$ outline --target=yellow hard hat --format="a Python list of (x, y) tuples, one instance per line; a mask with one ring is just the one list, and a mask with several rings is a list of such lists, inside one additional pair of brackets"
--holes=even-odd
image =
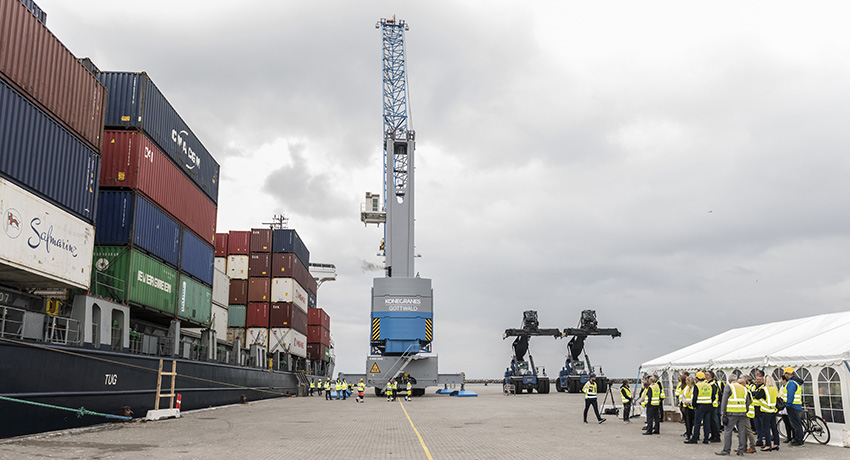
[(784, 373), (789, 373), (793, 374), (794, 372), (794, 368), (789, 366), (784, 369)]
[(700, 371), (696, 373), (696, 378), (701, 379), (705, 379), (705, 375), (704, 372)]

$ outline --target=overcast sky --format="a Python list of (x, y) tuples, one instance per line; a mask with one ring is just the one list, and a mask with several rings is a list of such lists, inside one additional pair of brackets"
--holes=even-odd
[[(77, 57), (90, 56), (102, 70), (146, 71), (219, 162), (222, 170), (218, 231), (258, 227), (275, 213), (285, 213), (311, 249), (311, 261), (336, 264), (339, 280), (320, 287), (319, 305), (329, 310), (339, 372), (363, 373), (368, 346), (371, 283), (378, 272), (364, 271), (364, 265), (384, 262), (377, 255), (382, 230), (359, 223), (359, 207), (365, 192), (381, 192), (381, 37), (374, 23), (393, 14), (408, 21), (407, 54), (413, 127), (417, 134), (416, 270), (433, 280), (435, 301), (434, 342), (442, 373), (465, 371), (469, 377), (500, 377), (511, 357), (510, 340), (502, 340), (503, 329), (520, 326), (523, 309), (537, 309), (542, 327), (576, 327), (582, 309), (596, 309), (600, 327), (619, 327), (623, 337), (588, 339), (588, 354), (609, 376), (634, 377), (640, 363), (734, 327), (847, 310), (850, 291), (850, 41), (846, 23), (850, 8), (846, 2), (720, 1), (541, 1), (321, 2), (40, 0), (49, 27)], [(531, 354), (552, 376), (563, 365), (566, 341), (540, 337), (531, 341)]]

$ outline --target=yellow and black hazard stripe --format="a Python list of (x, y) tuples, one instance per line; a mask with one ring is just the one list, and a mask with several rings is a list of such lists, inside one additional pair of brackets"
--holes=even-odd
[(373, 318), (372, 321), (372, 340), (376, 341), (380, 339), (380, 318)]
[(433, 330), (432, 329), (432, 319), (428, 318), (426, 318), (425, 327), (425, 337), (427, 341), (432, 341)]

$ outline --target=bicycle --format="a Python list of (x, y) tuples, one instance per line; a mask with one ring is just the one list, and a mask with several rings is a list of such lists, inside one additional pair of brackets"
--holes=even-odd
[[(814, 408), (806, 405), (801, 413), (801, 422), (804, 434), (803, 439), (804, 443), (810, 434), (818, 443), (825, 445), (830, 441), (830, 432), (826, 421), (815, 413)], [(778, 420), (778, 430), (781, 438), (789, 439), (788, 433), (786, 433), (785, 424), (780, 420)]]

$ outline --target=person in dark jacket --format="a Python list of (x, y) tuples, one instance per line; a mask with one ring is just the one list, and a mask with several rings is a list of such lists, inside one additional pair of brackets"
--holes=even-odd
[(785, 377), (789, 380), (786, 389), (787, 396), (786, 403), (786, 408), (788, 413), (788, 417), (792, 426), (794, 432), (793, 439), (791, 443), (792, 446), (803, 446), (803, 432), (801, 420), (802, 404), (802, 389), (803, 381), (799, 377), (795, 375), (793, 367), (786, 367), (784, 370)]

